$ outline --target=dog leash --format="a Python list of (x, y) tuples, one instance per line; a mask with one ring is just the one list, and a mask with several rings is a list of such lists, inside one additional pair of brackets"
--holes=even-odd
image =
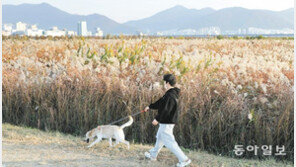
[(127, 116), (120, 119), (116, 121), (112, 122), (109, 124), (107, 125), (111, 125), (121, 121), (128, 118), (130, 116), (132, 117), (144, 112), (145, 112), (145, 110), (141, 110), (143, 111), (140, 111), (131, 115)]

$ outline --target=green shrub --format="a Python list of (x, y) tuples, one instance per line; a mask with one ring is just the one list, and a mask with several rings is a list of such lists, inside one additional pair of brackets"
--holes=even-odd
[(216, 38), (220, 40), (220, 39), (224, 39), (224, 36), (222, 35), (218, 35)]

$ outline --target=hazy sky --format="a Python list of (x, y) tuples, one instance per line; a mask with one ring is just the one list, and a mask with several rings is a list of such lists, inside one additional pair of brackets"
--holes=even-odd
[(176, 5), (181, 5), (188, 8), (192, 8), (199, 9), (207, 7), (218, 9), (229, 7), (242, 7), (250, 9), (266, 9), (271, 10), (278, 11), (294, 7), (294, 0), (3, 0), (2, 3), (5, 4), (38, 3), (45, 2), (50, 4), (64, 11), (68, 12), (72, 14), (91, 14), (96, 13), (104, 15), (118, 22), (122, 23), (130, 20), (134, 20), (143, 18), (148, 17), (158, 12)]

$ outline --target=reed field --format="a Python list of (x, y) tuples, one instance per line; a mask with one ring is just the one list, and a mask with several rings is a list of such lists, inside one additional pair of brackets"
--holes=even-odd
[[(3, 112), (3, 122), (18, 125), (23, 125), (37, 128), (47, 131), (58, 131), (75, 135), (82, 136), (90, 129), (101, 124), (106, 124), (141, 110), (164, 94), (164, 90), (161, 82), (163, 74), (174, 73), (178, 79), (178, 86), (181, 90), (180, 103), (180, 116), (174, 132), (177, 141), (182, 147), (194, 150), (202, 150), (221, 155), (237, 157), (233, 151), (235, 145), (272, 145), (274, 154), (276, 145), (285, 146), (286, 155), (273, 157), (282, 160), (293, 160), (294, 142), (294, 119), (293, 91), (294, 77), (293, 65), (294, 57), (294, 40), (282, 39), (225, 39), (203, 38), (181, 39), (155, 38), (132, 38), (105, 39), (85, 38), (38, 39), (26, 38), (5, 38), (3, 42)], [(155, 142), (156, 128), (151, 123), (157, 111), (150, 111), (134, 117), (135, 121), (131, 127), (125, 129), (127, 140), (137, 143), (146, 143), (151, 144)], [(259, 149), (257, 157), (251, 152), (244, 154), (245, 158), (265, 159), (271, 156), (263, 156)]]

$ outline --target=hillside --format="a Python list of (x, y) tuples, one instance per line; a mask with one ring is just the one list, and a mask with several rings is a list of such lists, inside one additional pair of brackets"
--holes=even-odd
[(165, 10), (154, 15), (150, 17), (138, 20), (130, 21), (125, 23), (126, 26), (135, 27), (145, 32), (154, 32), (166, 30), (177, 29), (197, 29), (205, 27), (218, 26), (222, 31), (231, 30), (236, 30), (240, 28), (244, 28), (253, 27), (267, 29), (279, 29), (288, 28), (292, 29), (294, 24), (293, 22), (294, 10), (293, 8), (278, 12), (279, 11), (261, 10), (255, 10), (238, 7), (233, 7), (216, 10), (209, 8), (204, 8), (199, 10), (195, 9), (189, 9), (182, 6), (175, 6), (175, 7)]
[[(118, 167), (129, 166), (150, 166), (174, 166), (177, 160), (166, 148), (161, 151), (157, 162), (150, 162), (143, 158), (143, 153), (152, 147), (148, 145), (132, 144), (130, 150), (126, 150), (125, 145), (120, 145), (114, 148), (109, 148), (107, 141), (102, 142), (90, 149), (86, 149), (87, 144), (83, 142), (81, 138), (63, 134), (56, 132), (45, 132), (35, 129), (20, 127), (8, 124), (2, 124), (3, 134), (3, 153), (2, 157), (4, 166), (8, 167), (11, 166), (57, 166), (93, 166), (108, 167), (113, 166)], [(193, 160), (191, 167), (218, 166), (228, 167), (229, 166), (256, 166), (265, 167), (280, 166), (294, 166), (291, 164), (276, 163), (273, 159), (265, 161), (238, 159), (229, 158), (208, 154), (204, 152), (198, 152), (185, 150), (186, 154)]]

